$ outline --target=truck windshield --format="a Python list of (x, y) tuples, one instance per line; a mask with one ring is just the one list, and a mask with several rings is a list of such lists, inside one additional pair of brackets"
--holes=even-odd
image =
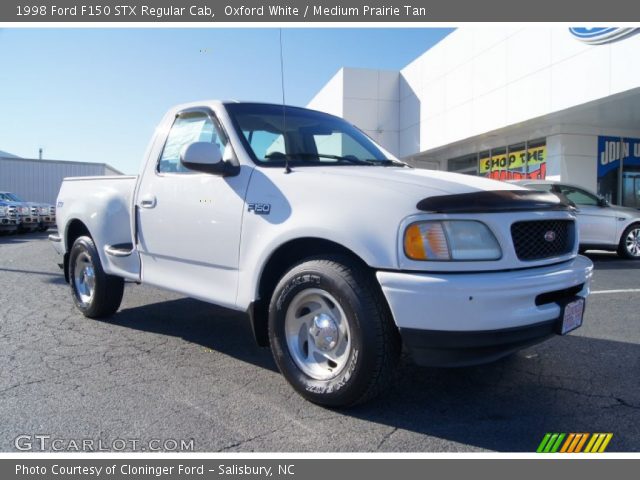
[(388, 157), (363, 133), (352, 125), (340, 118), (319, 112), (296, 107), (264, 104), (238, 103), (225, 105), (234, 125), (255, 163), (263, 165), (284, 165), (286, 160), (291, 165), (394, 165), (405, 166), (402, 162)]

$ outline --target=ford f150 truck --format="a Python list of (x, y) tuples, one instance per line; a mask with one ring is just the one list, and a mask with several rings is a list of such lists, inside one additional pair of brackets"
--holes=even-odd
[(557, 334), (565, 334), (581, 325), (593, 264), (579, 253), (573, 210), (554, 195), (477, 177), (410, 168), (343, 119), (311, 110), (280, 105), (209, 101), (175, 107), (164, 117), (150, 143), (139, 176), (66, 178), (57, 198), (57, 235), (50, 235), (77, 307), (86, 317), (104, 317), (118, 311), (125, 280), (152, 285), (247, 313), (257, 342), (270, 346), (277, 366), (293, 387), (310, 401), (329, 406), (348, 406), (374, 397), (390, 377), (403, 345), (419, 365), (462, 366), (491, 361)]
[(24, 231), (38, 230), (43, 232), (56, 225), (55, 216), (55, 207), (51, 205), (42, 203), (28, 202), (24, 201), (14, 193), (10, 192), (0, 192), (0, 200), (7, 202), (12, 202), (20, 206), (19, 225), (19, 230)]
[(0, 197), (0, 232), (9, 232), (9, 233), (17, 231), (18, 227), (17, 216), (17, 207), (13, 203), (4, 201)]

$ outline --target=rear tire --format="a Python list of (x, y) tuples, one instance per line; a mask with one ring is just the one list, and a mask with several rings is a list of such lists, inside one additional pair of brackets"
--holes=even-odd
[(640, 260), (640, 223), (635, 223), (626, 228), (621, 237), (618, 249), (618, 255), (627, 259)]
[(348, 257), (330, 256), (308, 259), (290, 269), (282, 278), (276, 287), (269, 308), (269, 338), (274, 359), (285, 378), (300, 395), (314, 403), (331, 407), (346, 407), (367, 401), (380, 393), (390, 381), (400, 355), (400, 338), (382, 293), (369, 272)]
[(111, 316), (118, 310), (122, 300), (124, 289), (124, 278), (105, 274), (93, 240), (87, 236), (81, 236), (75, 240), (70, 252), (68, 271), (73, 300), (77, 308), (88, 318), (99, 318)]

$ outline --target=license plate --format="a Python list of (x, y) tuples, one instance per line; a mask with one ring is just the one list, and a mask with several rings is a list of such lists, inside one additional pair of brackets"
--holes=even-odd
[(584, 298), (579, 298), (567, 304), (564, 308), (561, 331), (562, 336), (566, 334), (582, 325), (584, 308), (585, 302)]

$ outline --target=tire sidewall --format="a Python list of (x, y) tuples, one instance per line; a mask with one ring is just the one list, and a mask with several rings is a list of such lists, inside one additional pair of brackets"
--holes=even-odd
[[(84, 314), (90, 316), (94, 314), (95, 307), (98, 290), (102, 285), (102, 278), (104, 274), (93, 241), (88, 237), (84, 236), (76, 239), (70, 252), (68, 268), (68, 272), (73, 301), (77, 308)], [(80, 302), (76, 288), (74, 278), (74, 273), (78, 257), (82, 253), (87, 253), (89, 256), (93, 265), (95, 277), (95, 284), (93, 296), (91, 300), (87, 305)]]
[[(370, 366), (370, 350), (375, 342), (375, 338), (368, 338), (372, 332), (363, 325), (365, 317), (361, 300), (349, 284), (335, 272), (329, 273), (324, 269), (304, 265), (294, 269), (282, 279), (275, 289), (269, 311), (269, 330), (271, 346), (278, 367), (285, 377), (302, 396), (314, 402), (330, 406), (335, 406), (353, 403), (367, 387), (369, 382), (368, 376), (364, 374)], [(348, 319), (350, 332), (351, 350), (346, 365), (338, 375), (328, 380), (317, 380), (310, 377), (299, 368), (291, 356), (286, 342), (285, 329), (285, 320), (288, 308), (295, 296), (306, 289), (322, 289), (331, 294), (340, 305)]]
[(640, 224), (636, 223), (635, 224), (629, 225), (624, 231), (620, 239), (619, 252), (621, 255), (628, 259), (635, 260), (640, 260), (640, 256), (635, 256), (630, 253), (627, 248), (626, 241), (627, 237), (631, 231), (636, 229), (640, 229)]

